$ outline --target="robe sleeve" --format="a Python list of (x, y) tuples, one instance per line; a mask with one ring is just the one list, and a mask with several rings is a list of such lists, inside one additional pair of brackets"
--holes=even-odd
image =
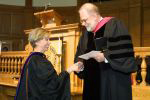
[[(53, 66), (46, 58), (39, 57), (35, 57), (31, 60), (31, 64), (32, 68), (31, 66), (29, 73), (31, 77), (34, 76), (34, 80), (36, 84), (39, 91), (44, 95), (50, 95), (48, 96), (56, 95), (58, 99), (59, 97), (60, 99), (58, 100), (64, 100), (63, 98), (70, 98), (70, 76), (68, 72), (65, 71), (61, 72), (58, 76)], [(65, 99), (65, 100), (69, 100), (70, 99)]]
[(122, 22), (114, 18), (114, 19), (107, 23), (106, 26), (104, 36), (106, 36), (108, 38), (107, 43), (107, 49), (104, 53), (105, 58), (106, 58), (113, 69), (116, 70), (127, 73), (133, 72), (137, 70), (137, 66), (135, 62), (133, 47), (132, 41), (130, 35), (129, 36), (128, 31)]
[[(78, 43), (77, 50), (75, 55), (74, 62), (75, 63), (79, 61), (78, 56), (79, 56), (85, 53), (85, 51), (87, 47), (87, 35), (88, 33), (87, 32), (83, 34), (82, 35), (80, 38), (79, 42)], [(84, 70), (78, 73), (75, 72), (76, 75), (81, 79), (83, 79), (85, 75), (85, 71)], [(84, 61), (83, 62), (84, 64)]]

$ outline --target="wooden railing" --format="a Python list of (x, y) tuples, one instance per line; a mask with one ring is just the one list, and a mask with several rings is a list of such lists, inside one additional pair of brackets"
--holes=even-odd
[(5, 56), (2, 55), (0, 59), (1, 65), (1, 73), (4, 74), (15, 74), (16, 76), (16, 74), (20, 75), (22, 66), (24, 62), (25, 59), (26, 58), (21, 55), (20, 57), (20, 55), (12, 56), (7, 56), (3, 55)]
[[(29, 54), (29, 52), (23, 51), (15, 51), (11, 52), (1, 52), (0, 59), (0, 85), (10, 86), (17, 87), (18, 80), (19, 76), (20, 78), (21, 70), (25, 61)], [(76, 75), (75, 76), (73, 72), (71, 75), (71, 89), (72, 95), (80, 95), (82, 94), (83, 82), (82, 80), (78, 79)], [(59, 65), (60, 61), (59, 63), (57, 60), (51, 63), (57, 62), (55, 63), (57, 64), (53, 64), (57, 67), (55, 68), (58, 73), (60, 73), (60, 68), (56, 65)], [(59, 58), (58, 59), (59, 61)]]
[(1, 52), (0, 59), (0, 85), (7, 85), (16, 87), (18, 82), (18, 78), (20, 77), (22, 67), (28, 55), (28, 52), (24, 51), (16, 51), (14, 52)]
[[(15, 52), (2, 52), (0, 56), (0, 85), (4, 85), (16, 87), (18, 82), (18, 80), (14, 78), (17, 76), (20, 76), (21, 70), (24, 63), (29, 54), (29, 52), (23, 51), (17, 51)], [(150, 55), (150, 47), (136, 47), (134, 48), (135, 52), (135, 56), (139, 56), (142, 57), (141, 72), (142, 77), (143, 81), (139, 84), (138, 85), (135, 79), (136, 79), (136, 72), (132, 74), (133, 83), (132, 87), (133, 91), (133, 100), (149, 100), (150, 98), (150, 86), (147, 86), (145, 81), (146, 73), (146, 68), (145, 57), (148, 55)], [(72, 74), (73, 77), (71, 77), (71, 90), (73, 94), (82, 94), (83, 82), (83, 81), (78, 79), (76, 75)]]
[(136, 79), (137, 72), (136, 72), (132, 74), (133, 84), (132, 88), (133, 94), (133, 100), (150, 100), (150, 86), (147, 86), (145, 81), (146, 75), (147, 74), (146, 71), (146, 66), (147, 66), (145, 61), (145, 57), (150, 55), (150, 47), (136, 47), (134, 48), (135, 54), (135, 56), (140, 56), (142, 59), (141, 69), (142, 81), (140, 84), (137, 84)]
[[(29, 52), (23, 51), (14, 51), (12, 52), (1, 52), (0, 59), (0, 82), (1, 86), (2, 84), (6, 85), (4, 84), (9, 84), (9, 86), (15, 86), (16, 88), (18, 81), (19, 80), (15, 78), (19, 78), (21, 73), (21, 70), (25, 61), (29, 54)], [(77, 76), (72, 73), (71, 76), (72, 76), (71, 83), (71, 88), (73, 93), (77, 93), (77, 92), (81, 93), (82, 91), (82, 86), (83, 82), (77, 78)], [(55, 57), (59, 60), (55, 60), (57, 61), (52, 62), (55, 66), (57, 68), (55, 68), (58, 73), (60, 73), (60, 68), (57, 66), (61, 63), (60, 62), (58, 57)], [(52, 57), (54, 58), (54, 54)]]

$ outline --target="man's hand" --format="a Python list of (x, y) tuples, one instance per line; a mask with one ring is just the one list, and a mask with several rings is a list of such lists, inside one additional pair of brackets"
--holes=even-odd
[(91, 51), (90, 54), (90, 58), (94, 58), (97, 62), (103, 62), (105, 59), (104, 54), (102, 52), (98, 51)]
[(80, 62), (74, 63), (78, 66), (79, 70), (75, 72), (79, 73), (79, 72), (84, 70), (84, 65), (82, 61), (78, 61)]
[(84, 70), (84, 66), (82, 62), (78, 62), (74, 64), (67, 69), (67, 72), (70, 73), (74, 71), (79, 72)]

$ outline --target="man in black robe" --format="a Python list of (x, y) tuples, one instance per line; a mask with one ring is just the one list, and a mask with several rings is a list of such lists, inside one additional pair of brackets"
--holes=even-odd
[[(87, 31), (85, 33), (84, 32), (80, 38), (75, 57), (75, 62), (80, 61), (79, 56), (84, 54), (86, 53), (90, 53), (91, 58), (87, 60), (81, 60), (82, 63), (83, 61), (84, 69), (82, 72), (76, 73), (77, 74), (79, 78), (84, 79), (83, 96), (83, 100), (132, 100), (132, 99), (131, 76), (130, 78), (131, 73), (137, 70), (137, 65), (136, 67), (134, 56), (133, 47), (130, 35), (129, 35), (127, 30), (123, 24), (122, 22), (115, 18), (111, 17), (102, 18), (102, 17), (99, 13), (98, 8), (94, 5), (90, 3), (85, 3), (87, 4), (82, 5), (80, 9), (79, 10), (80, 18), (82, 26), (85, 26)], [(106, 49), (102, 51), (95, 51), (97, 47), (96, 46), (94, 40), (94, 39), (102, 37), (108, 38), (107, 39), (106, 43), (107, 41)], [(99, 45), (101, 44), (100, 42)]]

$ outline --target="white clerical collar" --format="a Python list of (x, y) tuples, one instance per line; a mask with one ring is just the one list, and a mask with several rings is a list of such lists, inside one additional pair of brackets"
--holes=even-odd
[(102, 16), (99, 21), (100, 22), (103, 18)]

